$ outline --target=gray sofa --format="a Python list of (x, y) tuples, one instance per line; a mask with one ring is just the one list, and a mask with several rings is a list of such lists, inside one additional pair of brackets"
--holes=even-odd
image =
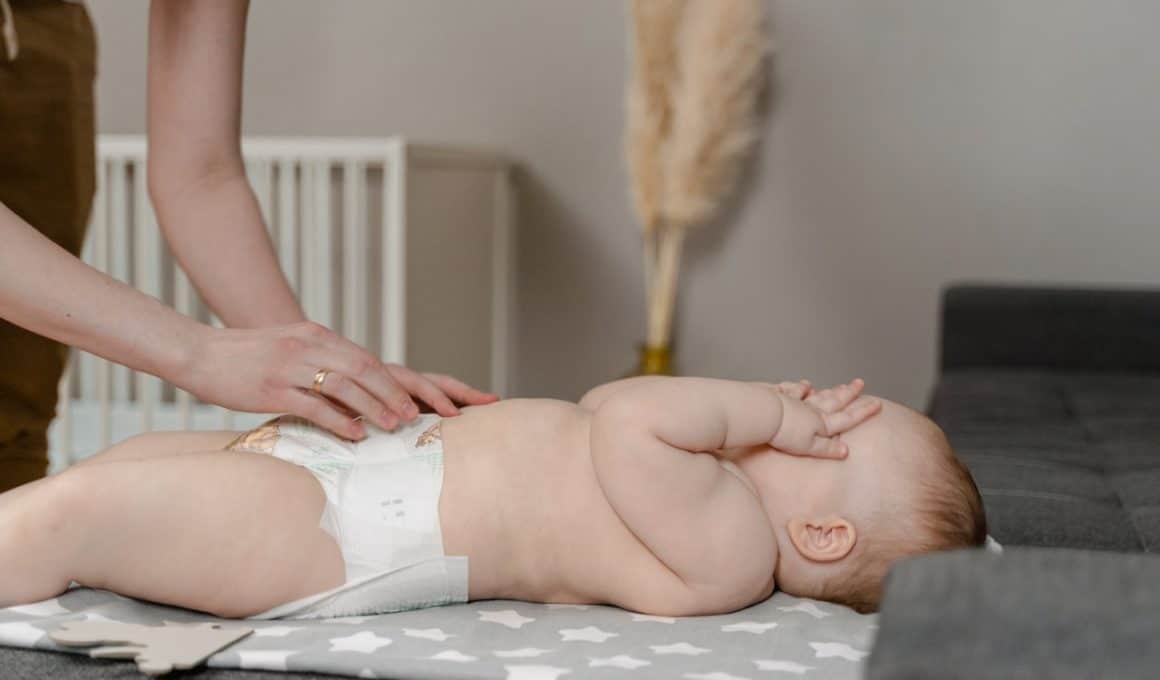
[(1008, 548), (1001, 557), (971, 550), (905, 562), (892, 572), (882, 610), (879, 635), (867, 667), (867, 678), (1160, 678), (1160, 559), (1150, 553), (1160, 548), (1160, 292), (956, 286), (943, 299), (941, 375), (929, 408), (975, 476), (983, 495), (992, 535)]

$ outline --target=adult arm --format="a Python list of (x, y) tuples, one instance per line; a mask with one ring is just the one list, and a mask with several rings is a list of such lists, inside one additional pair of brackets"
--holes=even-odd
[[(365, 436), (365, 428), (332, 402), (306, 392), (319, 366), (335, 371), (340, 378), (326, 383), (327, 394), (382, 427), (390, 428), (401, 418), (409, 419), (418, 413), (409, 395), (389, 380), (400, 367), (386, 366), (362, 349), (318, 325), (307, 322), (261, 329), (219, 329), (206, 326), (178, 313), (154, 299), (86, 265), (33, 228), (0, 203), (0, 317), (42, 335), (169, 381), (207, 402), (242, 411), (298, 414), (340, 435), (356, 440)], [(450, 377), (433, 375), (423, 378), (439, 390), (438, 396), (474, 391)], [(436, 400), (417, 389), (407, 388), (430, 404)], [(21, 359), (0, 353), (5, 362)]]
[(154, 0), (150, 9), (148, 89), (148, 176), (150, 192), (162, 230), (177, 258), (205, 300), (227, 326), (238, 328), (282, 325), (306, 320), (281, 270), (254, 195), (246, 177), (240, 146), (241, 98), (247, 0)]

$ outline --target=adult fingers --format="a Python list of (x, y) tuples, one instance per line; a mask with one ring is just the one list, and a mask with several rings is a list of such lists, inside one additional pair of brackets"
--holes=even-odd
[(286, 398), (286, 411), (294, 415), (300, 416), (341, 437), (355, 441), (363, 439), (367, 434), (364, 426), (341, 412), (337, 406), (323, 397), (299, 390), (293, 390)]
[(419, 410), (407, 389), (396, 380), (389, 367), (352, 343), (335, 346), (312, 355), (311, 360), (353, 380), (379, 404), (369, 413), (364, 413), (371, 421), (382, 426), (383, 422), (395, 418), (407, 423), (419, 414)]
[(433, 408), (437, 414), (447, 417), (458, 415), (459, 411), (449, 397), (434, 383), (422, 375), (403, 366), (395, 364), (390, 364), (388, 369), (395, 380), (412, 394)]
[(342, 373), (329, 372), (317, 392), (333, 401), (337, 402), (356, 414), (361, 415), (385, 430), (391, 430), (397, 425), (398, 419), (395, 415), (384, 410), (382, 404), (355, 381)]
[(492, 403), (500, 399), (499, 395), (477, 389), (453, 377), (447, 375), (434, 373), (424, 373), (423, 375), (438, 387), (454, 401), (465, 405), (478, 405)]

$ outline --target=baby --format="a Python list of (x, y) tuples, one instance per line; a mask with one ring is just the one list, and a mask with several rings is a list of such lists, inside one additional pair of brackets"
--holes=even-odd
[(636, 378), (598, 386), (576, 403), (516, 399), (470, 408), (454, 419), (425, 415), (390, 432), (373, 429), (363, 442), (347, 442), (296, 419), (282, 417), (250, 432), (151, 433), (132, 438), (54, 477), (0, 495), (0, 607), (59, 595), (71, 582), (227, 617), (319, 617), (379, 613), (472, 600), (503, 598), (555, 603), (605, 603), (648, 614), (680, 616), (730, 612), (767, 598), (776, 589), (873, 611), (880, 600), (884, 575), (894, 560), (928, 551), (982, 545), (987, 531), (979, 493), (936, 425), (905, 407), (862, 395), (862, 381), (814, 392), (806, 382), (774, 385), (699, 378)]

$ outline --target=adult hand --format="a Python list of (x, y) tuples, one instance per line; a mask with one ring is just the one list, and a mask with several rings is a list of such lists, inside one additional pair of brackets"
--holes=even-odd
[(848, 446), (834, 437), (857, 426), (880, 411), (881, 401), (862, 395), (864, 381), (856, 379), (849, 383), (815, 391), (803, 380), (796, 389), (792, 383), (772, 387), (782, 399), (783, 412), (781, 425), (770, 444), (777, 450), (794, 455), (840, 459), (848, 455)]
[(364, 349), (318, 324), (306, 322), (279, 327), (256, 329), (207, 329), (177, 376), (165, 376), (203, 401), (236, 410), (264, 413), (288, 413), (301, 416), (342, 437), (358, 441), (367, 435), (364, 427), (354, 416), (359, 416), (384, 429), (392, 429), (400, 423), (412, 421), (420, 412), (414, 398), (420, 399), (443, 417), (460, 413), (454, 402), (470, 405), (492, 403), (500, 397), (479, 391), (453, 378), (436, 374), (423, 375), (397, 364), (385, 364)]

